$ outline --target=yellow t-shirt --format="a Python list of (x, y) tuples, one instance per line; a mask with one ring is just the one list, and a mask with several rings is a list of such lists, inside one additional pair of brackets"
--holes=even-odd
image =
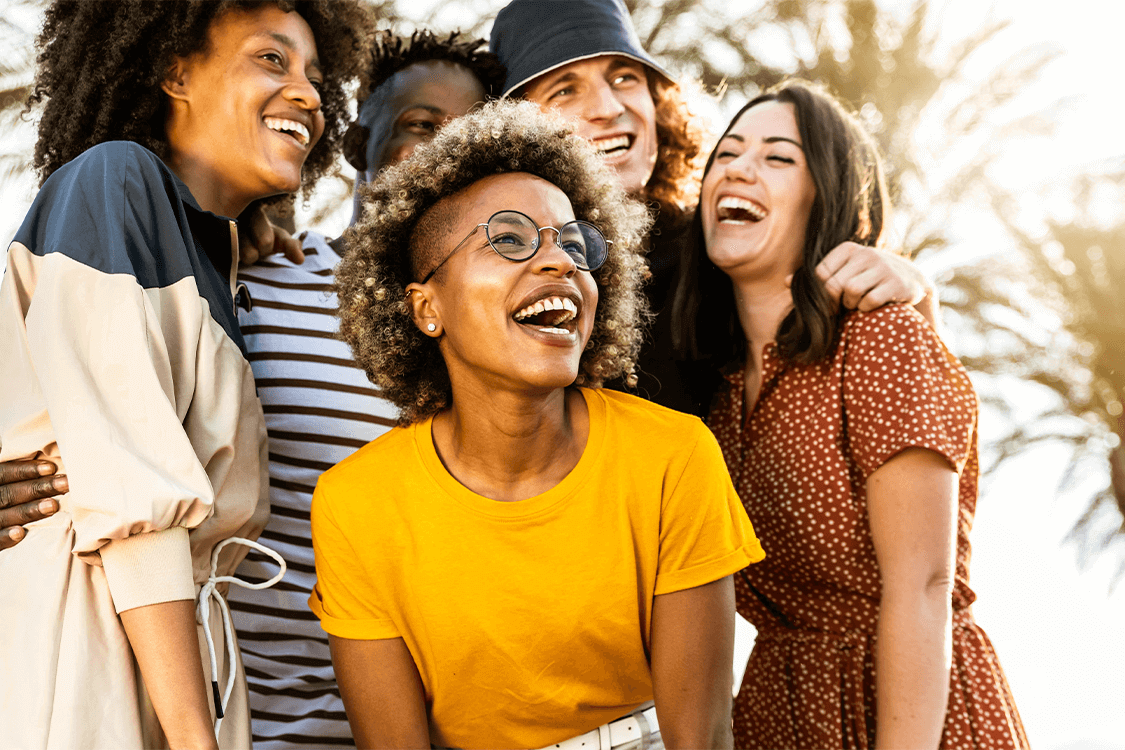
[(309, 601), (327, 633), (352, 640), (403, 638), (419, 670), (430, 715), (431, 740), (436, 746), (466, 748), (536, 748), (584, 733), (653, 698), (648, 652), (653, 596), (700, 586), (733, 573), (765, 557), (730, 479), (716, 440), (700, 420), (615, 391), (582, 389), (591, 416), (588, 442), (577, 465), (558, 485), (543, 494), (518, 502), (498, 502), (473, 493), (448, 474), (434, 448), (430, 420), (390, 431), (322, 475), (312, 501), (312, 530), (318, 580)]

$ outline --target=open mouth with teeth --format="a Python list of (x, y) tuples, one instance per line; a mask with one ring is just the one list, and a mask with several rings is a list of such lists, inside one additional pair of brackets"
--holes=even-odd
[(593, 144), (601, 156), (607, 158), (623, 154), (628, 151), (631, 146), (633, 141), (633, 137), (628, 135), (617, 136), (593, 141)]
[(576, 320), (578, 316), (578, 308), (573, 300), (563, 297), (554, 296), (542, 299), (518, 311), (512, 316), (514, 320), (522, 325), (530, 326), (542, 332), (547, 333), (570, 335), (576, 330)]
[(717, 217), (720, 223), (745, 224), (760, 221), (766, 217), (767, 211), (760, 205), (752, 201), (732, 196), (724, 196), (718, 201), (717, 212)]
[(291, 120), (283, 118), (271, 117), (264, 117), (264, 123), (268, 128), (294, 139), (301, 147), (307, 147), (310, 141), (310, 135), (306, 126), (301, 123)]

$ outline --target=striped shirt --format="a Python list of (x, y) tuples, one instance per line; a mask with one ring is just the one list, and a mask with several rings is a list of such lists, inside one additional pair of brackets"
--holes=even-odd
[[(348, 346), (337, 338), (336, 299), (330, 288), (334, 266), (341, 260), (321, 235), (310, 232), (304, 236), (305, 263), (297, 265), (277, 256), (240, 272), (240, 280), (250, 291), (252, 310), (240, 312), (240, 322), (264, 411), (269, 438), (269, 469), (271, 518), (260, 540), (283, 555), (289, 567), (283, 581), (268, 590), (256, 591), (232, 586), (228, 597), (241, 647), (249, 688), (254, 743), (257, 750), (354, 746), (331, 665), (327, 637), (306, 603), (316, 579), (310, 533), (310, 501), (318, 475), (394, 425), (395, 411), (354, 364)], [(260, 553), (251, 552), (237, 573), (248, 580), (266, 580), (274, 574), (277, 566)]]

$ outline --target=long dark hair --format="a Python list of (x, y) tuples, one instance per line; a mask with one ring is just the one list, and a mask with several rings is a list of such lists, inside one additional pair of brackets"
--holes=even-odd
[[(776, 340), (780, 356), (791, 363), (809, 364), (827, 357), (835, 340), (840, 314), (815, 272), (816, 266), (830, 250), (846, 240), (873, 246), (878, 243), (890, 208), (881, 161), (874, 142), (852, 114), (836, 98), (821, 87), (799, 80), (788, 80), (770, 88), (741, 108), (723, 134), (724, 138), (747, 110), (771, 100), (794, 105), (798, 129), (816, 192), (807, 227), (802, 266), (795, 272), (791, 288), (795, 307), (779, 326)], [(731, 280), (707, 258), (700, 211), (697, 207), (692, 226), (690, 244), (683, 256), (672, 312), (673, 341), (677, 357), (698, 363), (710, 372), (746, 357), (746, 341), (739, 321)], [(707, 160), (705, 175), (711, 170), (717, 150)]]

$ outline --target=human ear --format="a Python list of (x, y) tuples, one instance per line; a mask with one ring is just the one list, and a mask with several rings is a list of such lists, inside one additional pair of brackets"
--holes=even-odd
[(187, 98), (187, 89), (190, 77), (190, 69), (183, 58), (175, 57), (170, 65), (164, 80), (161, 85), (161, 89), (172, 99), (183, 100)]
[(423, 334), (432, 338), (439, 338), (443, 332), (443, 327), (432, 288), (425, 284), (411, 283), (406, 287), (407, 303), (411, 309), (412, 317), (416, 325)]

